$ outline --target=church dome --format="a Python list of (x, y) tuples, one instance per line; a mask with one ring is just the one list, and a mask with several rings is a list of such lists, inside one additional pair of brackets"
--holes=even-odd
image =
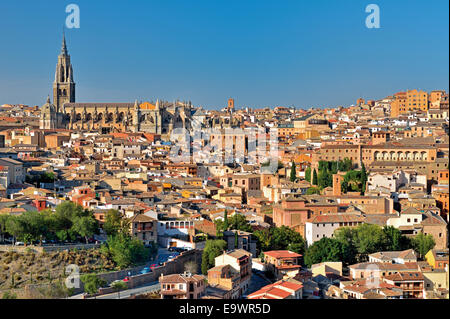
[(43, 105), (41, 111), (43, 113), (55, 113), (56, 111), (56, 107), (51, 103), (50, 98), (48, 96), (46, 104)]

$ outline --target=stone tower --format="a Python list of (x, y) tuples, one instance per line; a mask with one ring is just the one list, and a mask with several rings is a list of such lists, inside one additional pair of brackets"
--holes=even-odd
[(342, 196), (341, 185), (344, 179), (343, 173), (339, 172), (337, 174), (333, 174), (332, 178), (333, 182), (333, 196)]
[(61, 52), (58, 58), (55, 75), (55, 80), (53, 86), (53, 103), (55, 104), (57, 113), (62, 113), (64, 103), (75, 103), (75, 84), (73, 80), (73, 71), (71, 63), (66, 44), (65, 36), (63, 32), (63, 38)]

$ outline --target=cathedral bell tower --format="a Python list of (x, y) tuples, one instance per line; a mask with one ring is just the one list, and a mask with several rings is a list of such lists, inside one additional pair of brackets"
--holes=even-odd
[(66, 44), (65, 35), (63, 32), (63, 38), (61, 52), (58, 58), (55, 75), (55, 80), (53, 84), (53, 102), (56, 107), (56, 113), (63, 113), (63, 107), (64, 103), (75, 103), (75, 84), (73, 80), (73, 71), (71, 63)]

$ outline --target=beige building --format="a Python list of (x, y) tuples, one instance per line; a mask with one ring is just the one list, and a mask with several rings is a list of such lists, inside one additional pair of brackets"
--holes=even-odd
[(187, 273), (183, 274), (179, 274), (165, 275), (161, 274), (159, 280), (161, 287), (161, 299), (200, 299), (205, 293), (206, 284), (205, 283), (205, 277), (201, 275), (194, 275)]
[(251, 253), (241, 249), (237, 249), (225, 253), (215, 258), (215, 267), (229, 265), (239, 274), (239, 294), (242, 295), (246, 292), (249, 287), (251, 277), (252, 273), (251, 271), (252, 265), (252, 255)]
[(132, 236), (142, 241), (146, 245), (157, 242), (157, 220), (151, 217), (144, 214), (138, 214), (131, 218), (130, 223), (131, 232)]
[(0, 166), (7, 167), (8, 169), (8, 180), (10, 184), (13, 183), (22, 183), (25, 181), (25, 177), (26, 173), (23, 166), (23, 163), (19, 161), (13, 159), (7, 158), (0, 158)]

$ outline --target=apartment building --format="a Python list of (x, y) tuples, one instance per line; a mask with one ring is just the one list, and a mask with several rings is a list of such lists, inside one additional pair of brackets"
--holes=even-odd
[(158, 239), (157, 224), (157, 220), (145, 214), (138, 214), (131, 218), (130, 223), (130, 232), (132, 236), (138, 239), (144, 243), (144, 245), (149, 245), (152, 243), (156, 243)]
[(263, 252), (264, 256), (264, 262), (267, 270), (271, 271), (275, 278), (280, 279), (286, 276), (293, 277), (300, 271), (301, 267), (301, 261), (302, 255), (288, 250), (276, 250), (270, 251)]
[(205, 283), (205, 277), (201, 275), (193, 275), (189, 273), (182, 274), (162, 275), (159, 278), (159, 282), (161, 286), (161, 299), (200, 299), (205, 293), (206, 284)]
[(215, 267), (229, 265), (239, 274), (239, 295), (242, 295), (248, 290), (252, 273), (251, 271), (252, 265), (252, 254), (242, 249), (236, 249), (231, 251), (225, 252), (219, 256), (215, 258)]

